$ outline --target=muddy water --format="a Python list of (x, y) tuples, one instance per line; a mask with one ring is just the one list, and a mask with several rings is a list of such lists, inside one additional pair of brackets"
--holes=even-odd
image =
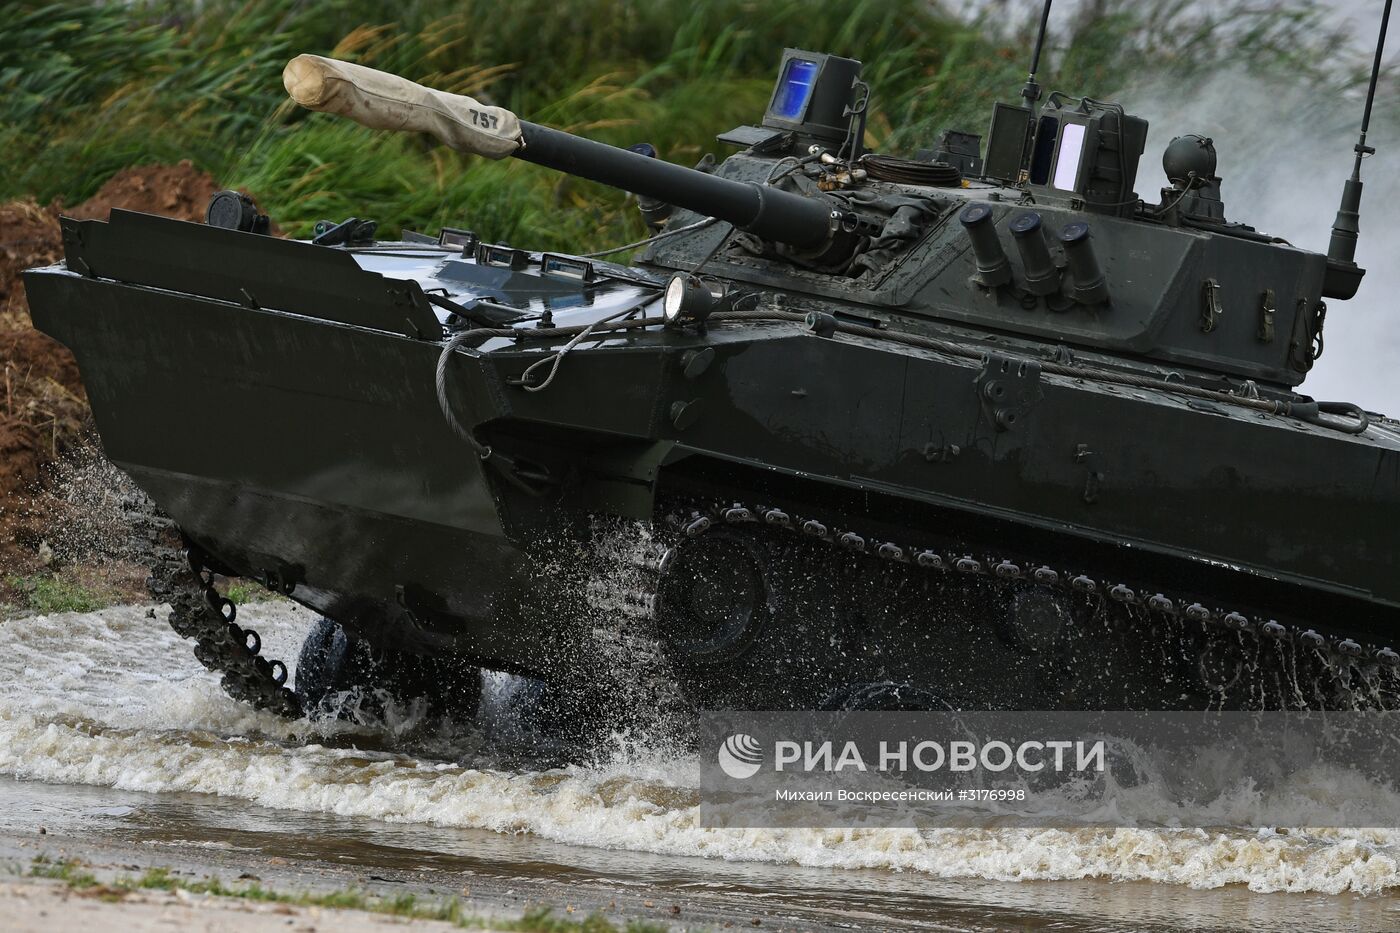
[[(199, 845), (390, 869), (406, 866), (507, 877), (587, 878), (594, 886), (667, 893), (698, 891), (741, 914), (753, 904), (786, 904), (806, 918), (798, 926), (992, 928), (1011, 924), (1060, 929), (1190, 928), (1304, 926), (1310, 929), (1400, 928), (1400, 832), (1385, 830), (1231, 833), (1190, 830), (1053, 830), (797, 831), (704, 829), (698, 825), (695, 761), (622, 737), (608, 759), (591, 766), (508, 763), (478, 729), (426, 728), (409, 715), (390, 732), (284, 723), (229, 701), (164, 623), (164, 610), (122, 607), (89, 614), (32, 617), (0, 623), (0, 775), (0, 830), (31, 830), (38, 823), (57, 833), (176, 846)], [(292, 660), (311, 616), (285, 602), (246, 607), (239, 621), (260, 630), (268, 655)], [(509, 686), (498, 682), (487, 703), (486, 721), (499, 726), (511, 717)]]

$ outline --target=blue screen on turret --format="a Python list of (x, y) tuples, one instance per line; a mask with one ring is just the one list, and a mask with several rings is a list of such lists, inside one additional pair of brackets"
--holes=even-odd
[(770, 111), (771, 115), (783, 119), (797, 121), (801, 119), (811, 95), (819, 66), (815, 61), (793, 58), (787, 62)]

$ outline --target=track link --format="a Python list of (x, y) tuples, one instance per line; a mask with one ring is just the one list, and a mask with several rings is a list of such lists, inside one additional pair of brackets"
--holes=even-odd
[[(1350, 637), (1324, 634), (1314, 628), (1262, 616), (1245, 609), (1220, 605), (1207, 596), (1112, 580), (1051, 559), (1039, 560), (948, 541), (936, 545), (915, 541), (890, 541), (844, 516), (824, 515), (771, 503), (689, 498), (669, 508), (659, 523), (667, 531), (673, 548), (721, 527), (752, 525), (890, 565), (900, 565), (932, 574), (1009, 586), (1030, 586), (1079, 600), (1094, 600), (1107, 607), (1119, 607), (1149, 630), (1151, 623), (1167, 620), (1183, 632), (1195, 631), (1256, 649), (1256, 658), (1265, 652), (1287, 658), (1286, 665), (1296, 671), (1300, 662), (1338, 673), (1339, 692), (1359, 703), (1389, 705), (1400, 695), (1400, 654), (1388, 645), (1364, 644)], [(656, 600), (654, 595), (632, 594), (628, 600), (652, 617)], [(650, 561), (651, 576), (658, 581), (671, 557), (669, 552)], [(667, 540), (668, 534), (656, 534), (657, 540)]]
[(214, 588), (214, 572), (206, 567), (198, 550), (185, 543), (179, 529), (147, 499), (130, 505), (126, 513), (138, 540), (142, 555), (151, 566), (146, 588), (156, 601), (170, 605), (169, 625), (181, 637), (195, 640), (194, 656), (207, 669), (220, 674), (223, 691), (236, 700), (289, 719), (302, 716), (300, 698), (286, 685), (289, 670), (283, 662), (261, 656), (261, 640), (255, 630), (243, 628), (236, 623), (237, 606)]

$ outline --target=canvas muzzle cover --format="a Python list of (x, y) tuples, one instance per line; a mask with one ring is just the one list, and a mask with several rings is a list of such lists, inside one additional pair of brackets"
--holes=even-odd
[(522, 144), (519, 119), (507, 109), (482, 104), (470, 97), (427, 88), (407, 79), (363, 66), (304, 53), (291, 60), (284, 69), (283, 78), (287, 92), (298, 104), (309, 109), (344, 116), (372, 129), (428, 132), (455, 150), (499, 160), (517, 151)]

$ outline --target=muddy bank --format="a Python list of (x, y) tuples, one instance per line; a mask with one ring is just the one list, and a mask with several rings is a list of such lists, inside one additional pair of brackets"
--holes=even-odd
[(51, 468), (61, 458), (96, 444), (78, 367), (69, 350), (32, 328), (21, 277), (23, 270), (52, 263), (62, 257), (59, 215), (104, 220), (112, 209), (136, 210), (191, 221), (202, 220), (208, 200), (220, 187), (213, 178), (187, 161), (174, 165), (138, 166), (118, 172), (91, 198), (72, 207), (24, 200), (0, 204), (0, 603), (25, 600), (35, 575), (48, 575), (61, 570), (72, 586), (113, 597), (140, 595), (141, 570), (107, 560), (103, 553), (83, 554), (78, 562), (53, 549), (65, 526), (81, 520), (54, 487), (64, 482)]
[(4, 397), (0, 412), (0, 496), (15, 495), (39, 478), (39, 468), (74, 438), (87, 414), (86, 402), (75, 361), (66, 349), (31, 327), (20, 274), (26, 268), (53, 263), (61, 253), (57, 208), (44, 208), (29, 200), (0, 205), (0, 362), (4, 371)]

